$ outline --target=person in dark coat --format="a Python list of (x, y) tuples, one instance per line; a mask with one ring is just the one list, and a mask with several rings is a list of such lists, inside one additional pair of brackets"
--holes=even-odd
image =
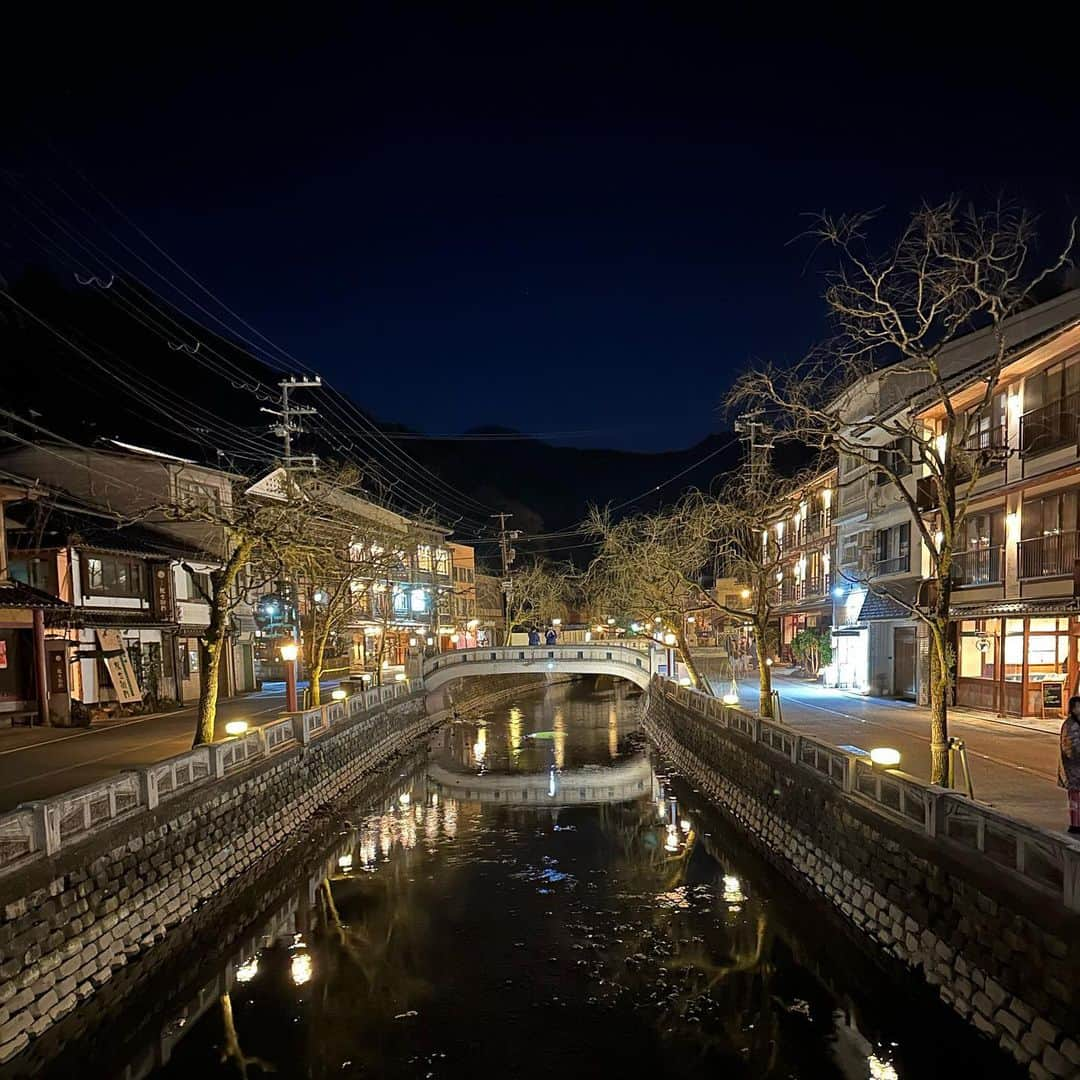
[(530, 646), (539, 646), (541, 642), (539, 632), (534, 628), (529, 631), (528, 642)]
[(557, 640), (556, 630), (552, 627), (547, 630), (545, 639), (547, 645), (555, 645)]
[(1068, 831), (1072, 834), (1080, 834), (1080, 696), (1072, 696), (1068, 704), (1068, 713), (1061, 727), (1060, 734), (1060, 756), (1058, 768), (1058, 784), (1067, 790), (1070, 822)]

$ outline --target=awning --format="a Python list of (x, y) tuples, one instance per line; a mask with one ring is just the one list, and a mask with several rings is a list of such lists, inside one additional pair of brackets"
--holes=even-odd
[(865, 631), (866, 627), (844, 627), (842, 628), (833, 628), (830, 633), (833, 637), (856, 636)]
[(910, 608), (916, 604), (920, 582), (916, 579), (894, 583), (869, 585), (859, 615), (858, 622), (913, 618)]
[(1057, 616), (1080, 615), (1080, 598), (1069, 597), (1063, 598), (1000, 600), (966, 604), (954, 604), (950, 606), (950, 618), (958, 620), (1005, 616), (1019, 617), (1030, 616)]
[(46, 626), (61, 627), (69, 626), (92, 629), (100, 627), (137, 628), (171, 628), (175, 623), (163, 619), (151, 611), (144, 611), (129, 609), (97, 609), (78, 607), (67, 607), (61, 611), (47, 611), (45, 617)]

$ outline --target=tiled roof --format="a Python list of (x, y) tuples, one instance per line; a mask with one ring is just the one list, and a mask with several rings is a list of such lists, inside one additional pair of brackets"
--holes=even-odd
[(904, 581), (887, 585), (874, 585), (872, 589), (868, 589), (859, 613), (858, 622), (878, 620), (912, 618), (910, 606), (916, 602), (919, 581)]
[(1080, 599), (1073, 597), (1050, 599), (992, 601), (968, 604), (953, 604), (950, 608), (950, 617), (956, 619), (1002, 616), (1049, 615), (1067, 615), (1080, 613)]
[(132, 609), (80, 607), (64, 605), (64, 611), (51, 611), (46, 616), (46, 624), (54, 627), (69, 626), (86, 628), (107, 627), (150, 627), (175, 628), (175, 620), (164, 619), (153, 611)]
[(16, 520), (25, 517), (25, 529), (12, 529), (9, 533), (12, 551), (45, 549), (70, 546), (132, 556), (201, 560), (208, 557), (196, 547), (148, 526), (136, 523), (122, 524), (105, 516), (68, 509), (48, 508), (40, 528), (21, 512), (21, 507), (8, 507), (8, 516)]
[(0, 581), (0, 608), (19, 608), (66, 609), (70, 606), (63, 601), (51, 595), (26, 584), (11, 579)]

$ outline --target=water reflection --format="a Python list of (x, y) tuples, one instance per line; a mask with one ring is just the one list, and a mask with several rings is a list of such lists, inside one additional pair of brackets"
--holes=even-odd
[(428, 756), (396, 777), (377, 804), (356, 806), (335, 846), (312, 865), (308, 886), (241, 947), (221, 975), (172, 1012), (151, 1057), (166, 1076), (229, 1075), (273, 1066), (279, 1075), (414, 1077), (594, 1075), (837, 1077), (890, 1080), (970, 1069), (982, 1051), (960, 1023), (911, 999), (898, 1015), (894, 994), (839, 937), (822, 941), (827, 925), (756, 862), (682, 783), (654, 773), (637, 730), (637, 698), (562, 689), (444, 729), (434, 738)]

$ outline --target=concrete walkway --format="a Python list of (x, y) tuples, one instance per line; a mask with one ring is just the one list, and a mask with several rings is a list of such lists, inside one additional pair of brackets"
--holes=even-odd
[[(1052, 721), (1003, 721), (956, 709), (949, 712), (949, 734), (964, 739), (976, 798), (1015, 816), (1051, 830), (1063, 830), (1068, 823), (1065, 793), (1057, 786), (1058, 724)], [(773, 685), (780, 695), (784, 721), (801, 731), (837, 745), (850, 744), (866, 750), (887, 745), (901, 751), (901, 770), (924, 780), (929, 778), (929, 709), (909, 703), (869, 697), (823, 688), (819, 683), (775, 673)], [(756, 678), (741, 681), (740, 697), (744, 707), (757, 711), (758, 688)], [(731, 686), (726, 681), (717, 691), (721, 694)]]

